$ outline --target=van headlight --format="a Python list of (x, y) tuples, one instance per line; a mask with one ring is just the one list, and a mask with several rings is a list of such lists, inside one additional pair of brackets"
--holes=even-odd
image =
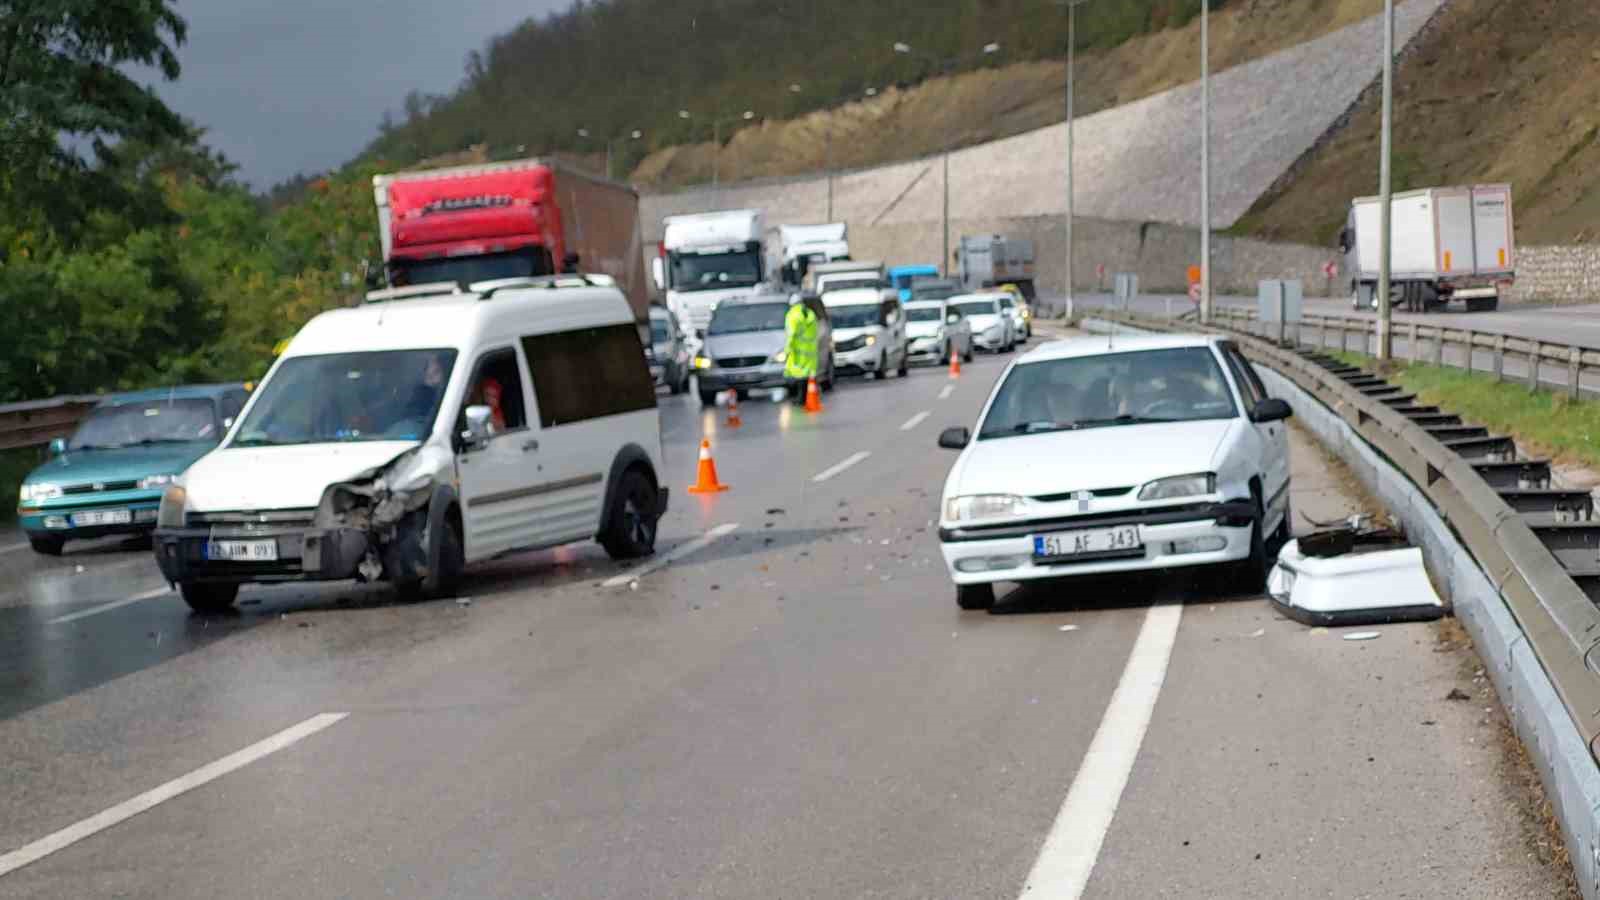
[(693, 359), (693, 367), (698, 370), (710, 368), (711, 364), (710, 359), (705, 356), (700, 354), (696, 354)]
[(24, 503), (55, 499), (64, 495), (60, 485), (49, 483), (36, 483), (34, 484), (22, 484), (20, 491), (20, 501)]
[(1013, 517), (1023, 514), (1031, 504), (1027, 498), (1014, 495), (984, 494), (952, 497), (945, 500), (945, 517), (947, 521), (956, 522)]
[(865, 345), (870, 347), (876, 344), (878, 339), (876, 335), (869, 334), (865, 338)]
[(157, 516), (157, 528), (184, 528), (187, 496), (185, 489), (179, 485), (173, 485), (168, 488), (161, 499)]
[(1155, 501), (1207, 495), (1215, 492), (1216, 476), (1211, 473), (1203, 473), (1158, 479), (1142, 486), (1138, 494), (1138, 499), (1142, 501)]

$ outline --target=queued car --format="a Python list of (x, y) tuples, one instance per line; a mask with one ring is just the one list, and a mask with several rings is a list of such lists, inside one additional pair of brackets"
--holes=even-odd
[(949, 363), (953, 356), (959, 355), (964, 361), (970, 362), (973, 358), (972, 334), (969, 322), (951, 309), (945, 300), (927, 300), (905, 304), (906, 326), (909, 358), (913, 362)]
[(834, 363), (841, 373), (859, 373), (883, 379), (892, 371), (903, 377), (908, 373), (909, 353), (904, 315), (897, 299), (877, 287), (827, 291), (822, 297), (831, 325)]
[(688, 390), (691, 372), (690, 368), (691, 356), (675, 315), (665, 307), (651, 306), (649, 312), (649, 341), (646, 346), (646, 356), (653, 383), (658, 387), (667, 387), (672, 395), (680, 394)]
[(979, 348), (996, 353), (1008, 353), (1015, 349), (1018, 339), (1011, 314), (1002, 307), (1002, 302), (1009, 295), (999, 292), (957, 295), (949, 300), (950, 308), (969, 322), (973, 343)]
[(1013, 330), (1019, 343), (1031, 339), (1031, 309), (1014, 285), (1006, 285), (998, 289), (1002, 292), (1001, 307), (1013, 320)]
[(660, 481), (660, 419), (633, 312), (623, 292), (588, 277), (566, 275), (475, 284), (468, 292), (382, 301), (322, 313), (304, 326), (274, 364), (224, 441), (190, 468), (161, 498), (154, 537), (155, 562), (193, 610), (218, 613), (232, 606), (242, 583), (351, 580), (392, 583), (405, 598), (451, 594), (465, 566), (512, 552), (596, 539), (613, 558), (635, 558), (653, 553), (657, 526), (669, 498)]
[[(787, 338), (785, 322), (790, 303), (788, 294), (760, 293), (750, 296), (727, 299), (718, 303), (707, 326), (703, 345), (693, 358), (699, 397), (704, 406), (713, 406), (719, 393), (733, 388), (743, 398), (752, 390), (770, 390), (787, 386), (784, 375)], [(835, 376), (832, 332), (826, 307), (817, 296), (806, 294), (802, 300), (818, 315), (818, 384), (822, 390), (831, 390)]]
[(1237, 589), (1260, 591), (1276, 547), (1288, 538), (1291, 526), (1286, 401), (1269, 397), (1258, 376), (1234, 344), (1220, 337), (1180, 335), (1106, 339), (1084, 338), (1045, 344), (1014, 361), (1000, 378), (978, 420), (975, 434), (963, 427), (944, 430), (939, 446), (962, 450), (942, 489), (939, 531), (942, 552), (962, 609), (987, 609), (994, 603), (994, 584), (1078, 575), (1198, 566), (1227, 567)]
[(242, 383), (166, 388), (108, 396), (92, 409), (69, 438), (51, 441), (50, 458), (22, 481), (18, 511), (20, 523), (32, 548), (43, 555), (61, 555), (67, 541), (118, 535), (148, 535), (156, 526), (158, 504), (168, 485), (219, 442), (245, 404), (249, 394)]

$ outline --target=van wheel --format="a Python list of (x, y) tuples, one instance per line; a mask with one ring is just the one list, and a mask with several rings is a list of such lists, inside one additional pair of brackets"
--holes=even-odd
[(239, 584), (182, 583), (179, 588), (183, 598), (193, 611), (203, 614), (218, 614), (227, 612), (233, 608), (239, 589)]
[(655, 510), (657, 503), (657, 490), (654, 481), (640, 469), (630, 469), (624, 474), (607, 517), (608, 527), (599, 539), (602, 546), (613, 559), (621, 560), (639, 558), (653, 553), (659, 518)]
[(32, 549), (37, 553), (49, 556), (58, 556), (62, 555), (65, 543), (64, 539), (55, 537), (43, 536), (38, 537), (29, 536), (28, 541)]
[(957, 585), (957, 604), (962, 610), (977, 611), (992, 609), (995, 601), (994, 589), (992, 584), (974, 584), (972, 585)]

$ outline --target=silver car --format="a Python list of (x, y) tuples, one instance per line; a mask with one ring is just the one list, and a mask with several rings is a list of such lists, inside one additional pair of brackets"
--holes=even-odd
[(1009, 296), (1002, 293), (982, 293), (961, 295), (950, 298), (950, 308), (969, 323), (973, 343), (981, 349), (995, 353), (1008, 353), (1015, 349), (1018, 340), (1012, 316), (1001, 308), (1001, 299)]
[[(785, 295), (759, 294), (720, 301), (713, 311), (702, 346), (692, 360), (702, 405), (713, 406), (719, 393), (733, 388), (742, 397), (752, 390), (768, 390), (786, 386), (784, 375), (787, 339), (785, 321), (790, 303)], [(826, 310), (817, 298), (808, 295), (804, 301), (818, 314), (818, 384), (824, 390), (831, 389), (834, 378), (832, 335)]]
[(909, 353), (911, 362), (933, 362), (947, 365), (954, 354), (969, 362), (973, 359), (972, 333), (968, 322), (951, 308), (945, 300), (923, 300), (905, 304), (906, 332), (910, 340)]
[(672, 394), (680, 394), (688, 389), (690, 374), (690, 354), (674, 314), (664, 307), (651, 306), (649, 310), (649, 340), (646, 346), (646, 356), (653, 382), (658, 387), (666, 386)]

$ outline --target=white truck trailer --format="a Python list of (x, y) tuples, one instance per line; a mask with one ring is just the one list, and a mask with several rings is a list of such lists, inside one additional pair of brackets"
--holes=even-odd
[(663, 238), (659, 256), (652, 261), (652, 276), (658, 290), (665, 292), (667, 304), (690, 338), (701, 338), (709, 324), (713, 308), (722, 300), (756, 293), (764, 281), (764, 217), (762, 211), (745, 209), (666, 217), (663, 221)]
[[(1391, 206), (1391, 304), (1417, 312), (1443, 307), (1452, 300), (1463, 301), (1468, 311), (1493, 311), (1514, 281), (1516, 261), (1511, 187), (1503, 183), (1465, 187), (1431, 188), (1394, 194)], [(1375, 308), (1380, 252), (1381, 198), (1369, 197), (1353, 200), (1339, 240), (1354, 308)]]
[(959, 275), (962, 284), (968, 291), (1008, 284), (1016, 284), (1030, 303), (1035, 297), (1035, 252), (1032, 240), (1010, 238), (1000, 235), (962, 236), (959, 248)]

